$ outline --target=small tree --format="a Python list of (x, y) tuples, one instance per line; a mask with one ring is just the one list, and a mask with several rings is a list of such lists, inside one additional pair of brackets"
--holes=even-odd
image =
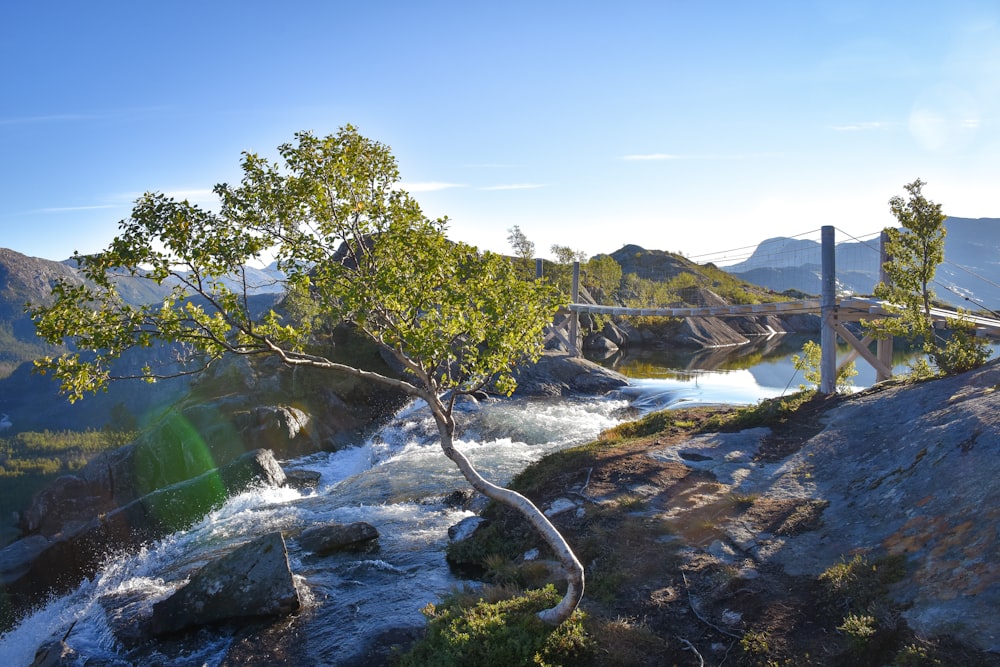
[(527, 238), (518, 225), (515, 225), (508, 229), (508, 235), (507, 239), (526, 277), (530, 279), (535, 276), (535, 269), (534, 265), (535, 253), (535, 244)]
[[(792, 356), (793, 367), (797, 370), (802, 372), (805, 381), (819, 387), (822, 381), (821, 364), (821, 346), (814, 341), (807, 341), (803, 347), (803, 356), (797, 354)], [(855, 363), (851, 361), (838, 368), (836, 380), (836, 390), (842, 393), (849, 392), (853, 386), (853, 379), (858, 373)], [(804, 385), (800, 385), (801, 391), (808, 388)]]
[[(280, 163), (245, 152), (242, 162), (243, 176), (239, 186), (217, 185), (218, 214), (156, 194), (143, 195), (107, 250), (92, 256), (74, 255), (88, 281), (84, 285), (56, 284), (52, 306), (30, 308), (40, 335), (52, 342), (70, 341), (91, 355), (70, 354), (38, 361), (39, 367), (57, 376), (72, 401), (113, 381), (109, 364), (129, 348), (151, 346), (155, 340), (190, 345), (202, 354), (202, 370), (224, 355), (272, 356), (291, 366), (305, 366), (372, 380), (426, 401), (437, 425), (443, 450), (477, 491), (522, 513), (538, 531), (561, 563), (569, 586), (559, 605), (539, 613), (540, 619), (556, 625), (570, 616), (584, 594), (583, 568), (560, 533), (526, 497), (487, 481), (454, 445), (456, 399), (492, 384), (508, 395), (514, 389), (513, 367), (541, 355), (544, 329), (560, 305), (557, 294), (546, 282), (521, 280), (509, 259), (445, 239), (446, 220), (428, 220), (410, 195), (397, 188), (398, 168), (388, 147), (365, 138), (349, 125), (334, 135), (318, 138), (309, 133), (297, 133), (295, 143), (279, 146)], [(407, 373), (402, 379), (355, 368), (308, 351), (312, 331), (331, 322), (351, 323), (398, 360)], [(286, 277), (291, 317), (271, 312), (257, 318), (249, 306), (246, 289), (231, 290), (221, 281), (224, 276), (241, 275), (245, 264), (269, 251)], [(134, 308), (119, 297), (110, 271), (119, 270), (160, 283), (173, 280), (174, 290), (159, 304)], [(158, 377), (155, 369), (145, 368), (141, 376), (151, 381)]]
[(921, 192), (926, 183), (919, 179), (903, 187), (910, 194), (907, 199), (897, 195), (890, 199), (890, 210), (902, 227), (886, 229), (886, 251), (890, 260), (883, 265), (888, 282), (882, 282), (875, 288), (875, 296), (887, 301), (896, 312), (898, 316), (864, 323), (867, 331), (876, 337), (899, 336), (922, 341), (924, 351), (933, 359), (943, 373), (961, 372), (982, 365), (990, 355), (987, 345), (971, 335), (968, 322), (961, 317), (949, 321), (954, 333), (948, 341), (939, 339), (934, 330), (931, 309), (934, 293), (930, 286), (938, 266), (944, 260), (945, 222), (947, 217), (942, 210), (942, 205), (926, 199)]
[(622, 281), (622, 268), (611, 256), (601, 254), (590, 258), (582, 267), (582, 280), (585, 286), (591, 293), (596, 298), (605, 303), (609, 303), (618, 296)]

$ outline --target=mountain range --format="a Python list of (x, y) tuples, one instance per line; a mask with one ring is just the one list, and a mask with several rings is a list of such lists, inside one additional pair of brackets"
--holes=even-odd
[[(958, 306), (971, 310), (989, 309), (1000, 312), (1000, 218), (970, 218), (948, 217), (945, 221), (945, 261), (938, 267), (933, 286), (937, 299), (952, 306)], [(816, 241), (782, 237), (776, 237), (761, 242), (747, 260), (720, 268), (746, 281), (780, 292), (791, 289), (812, 294), (820, 294), (821, 268), (821, 245)], [(838, 290), (859, 294), (871, 294), (879, 278), (879, 240), (837, 242), (835, 256)]]

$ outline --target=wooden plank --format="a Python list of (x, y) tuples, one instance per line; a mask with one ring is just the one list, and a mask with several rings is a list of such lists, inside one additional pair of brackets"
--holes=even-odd
[(888, 377), (892, 377), (892, 369), (887, 367), (860, 341), (845, 327), (839, 322), (834, 322), (834, 328), (836, 332), (874, 368), (877, 372), (886, 374)]

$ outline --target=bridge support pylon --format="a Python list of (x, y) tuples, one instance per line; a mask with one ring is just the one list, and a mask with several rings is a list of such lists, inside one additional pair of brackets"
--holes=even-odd
[(834, 226), (822, 226), (821, 231), (821, 331), (820, 393), (833, 394), (836, 390), (837, 365), (836, 360), (836, 341), (837, 337), (836, 326), (836, 279)]

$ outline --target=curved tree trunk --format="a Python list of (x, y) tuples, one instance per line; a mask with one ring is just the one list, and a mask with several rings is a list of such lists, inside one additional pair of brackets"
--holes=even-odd
[(443, 406), (439, 404), (431, 408), (439, 429), (442, 448), (446, 456), (456, 464), (466, 479), (476, 491), (521, 513), (537, 531), (559, 560), (567, 581), (567, 591), (557, 606), (538, 612), (537, 616), (545, 623), (555, 626), (568, 619), (581, 601), (584, 591), (584, 569), (563, 536), (540, 510), (526, 497), (512, 490), (493, 484), (481, 476), (466, 456), (453, 447), (454, 422)]

